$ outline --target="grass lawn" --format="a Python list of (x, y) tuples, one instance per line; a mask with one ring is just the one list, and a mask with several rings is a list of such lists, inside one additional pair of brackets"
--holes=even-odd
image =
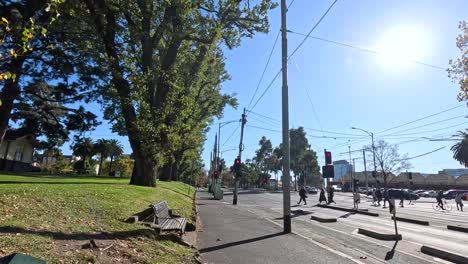
[[(180, 182), (158, 182), (157, 188), (134, 186), (128, 185), (129, 179), (90, 177), (21, 176), (0, 175), (0, 258), (15, 252), (27, 254), (46, 260), (51, 263), (192, 263), (193, 250), (185, 246), (166, 240), (158, 239), (153, 230), (142, 225), (125, 223), (124, 220), (133, 214), (147, 208), (149, 204), (158, 200), (166, 200), (171, 208), (178, 208), (189, 221), (192, 210), (192, 200), (194, 189)], [(82, 248), (93, 239), (101, 248)], [(100, 251), (109, 246), (108, 250)]]

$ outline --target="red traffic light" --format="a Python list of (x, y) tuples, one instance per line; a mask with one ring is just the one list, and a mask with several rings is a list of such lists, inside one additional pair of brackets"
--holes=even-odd
[(326, 152), (325, 155), (327, 158), (331, 157), (331, 152)]
[(331, 152), (327, 151), (325, 151), (325, 157), (326, 165), (332, 164), (332, 159)]
[(217, 178), (218, 176), (218, 171), (214, 171), (214, 177)]
[(241, 161), (240, 163), (240, 159), (236, 158), (235, 161), (234, 165), (235, 164), (236, 165), (240, 165)]

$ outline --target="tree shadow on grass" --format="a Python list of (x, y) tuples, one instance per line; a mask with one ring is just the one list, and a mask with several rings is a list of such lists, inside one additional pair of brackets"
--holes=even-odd
[(128, 231), (109, 232), (87, 233), (67, 233), (55, 231), (39, 230), (26, 229), (21, 227), (11, 226), (4, 226), (0, 228), (0, 234), (30, 234), (43, 236), (52, 238), (58, 240), (89, 240), (94, 239), (98, 240), (113, 239), (125, 239), (133, 237), (150, 237), (154, 238), (156, 234), (153, 229), (140, 229)]
[(118, 185), (127, 186), (120, 183), (116, 183), (94, 182), (49, 182), (37, 181), (33, 181), (27, 182), (23, 181), (17, 182), (19, 181), (0, 181), (0, 184), (53, 184), (71, 184), (76, 185), (87, 184), (106, 185)]

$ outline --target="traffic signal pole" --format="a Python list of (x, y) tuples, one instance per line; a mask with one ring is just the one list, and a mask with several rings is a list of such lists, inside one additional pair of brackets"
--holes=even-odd
[[(246, 117), (246, 113), (245, 115), (246, 109), (244, 108), (241, 121), (241, 131), (239, 147), (238, 159), (241, 161), (241, 156), (243, 148), (244, 150), (243, 141), (243, 136), (245, 123), (247, 122)], [(238, 195), (239, 184), (241, 169), (241, 164), (239, 164), (239, 169), (237, 173), (236, 172), (235, 187), (233, 199), (233, 205), (237, 205)]]
[(281, 0), (281, 22), (282, 44), (282, 135), (283, 157), (283, 172), (282, 170), (283, 197), (284, 233), (291, 233), (291, 228), (290, 193), (290, 147), (289, 124), (289, 112), (288, 97), (287, 66), (288, 57), (287, 38), (286, 13), (287, 11), (286, 0)]

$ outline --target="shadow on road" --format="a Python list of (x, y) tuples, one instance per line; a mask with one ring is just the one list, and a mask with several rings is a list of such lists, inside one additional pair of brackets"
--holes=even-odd
[(205, 253), (214, 251), (230, 247), (240, 245), (254, 242), (271, 238), (278, 236), (284, 235), (283, 231), (282, 232), (276, 233), (263, 236), (254, 238), (237, 241), (224, 244), (216, 246), (205, 248), (199, 250), (200, 253)]
[(347, 218), (352, 215), (357, 214), (354, 212), (351, 212), (347, 213), (339, 217), (340, 218)]
[[(300, 217), (298, 216), (313, 214), (313, 212), (305, 211), (301, 209), (297, 209), (299, 210), (291, 210), (292, 215), (291, 218)], [(278, 218), (274, 218), (274, 220), (282, 220), (283, 218), (284, 217), (280, 217)]]
[(385, 255), (385, 260), (391, 260), (394, 256), (395, 250), (398, 243), (398, 240), (396, 240), (394, 245), (391, 251), (387, 252), (386, 257)]

